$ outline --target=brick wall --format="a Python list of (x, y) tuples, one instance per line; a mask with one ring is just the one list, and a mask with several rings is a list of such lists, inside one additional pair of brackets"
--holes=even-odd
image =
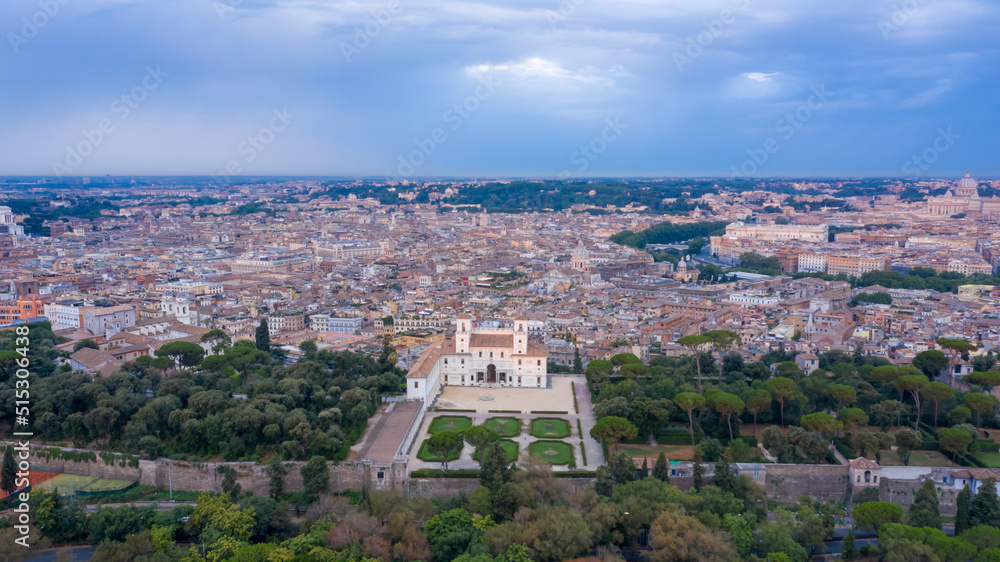
[[(886, 478), (881, 480), (879, 488), (879, 500), (893, 503), (901, 506), (908, 510), (914, 499), (915, 493), (921, 487), (922, 482), (910, 480), (898, 480)], [(939, 509), (942, 516), (949, 517), (954, 517), (957, 509), (956, 502), (959, 491), (950, 486), (937, 486), (937, 492), (939, 503)]]
[(818, 500), (832, 500), (843, 501), (848, 497), (849, 488), (847, 465), (809, 465), (767, 464), (766, 469), (766, 477), (765, 490), (768, 500), (789, 503), (797, 502), (800, 496), (809, 495)]
[[(161, 459), (154, 461), (140, 460), (137, 467), (107, 464), (99, 457), (96, 462), (75, 462), (44, 458), (34, 454), (28, 459), (33, 468), (86, 476), (133, 481), (163, 489), (172, 485), (174, 490), (221, 492), (222, 476), (217, 472), (220, 465), (235, 468), (242, 489), (258, 495), (267, 495), (269, 479), (264, 466), (251, 463), (199, 463)], [(334, 493), (359, 489), (366, 484), (371, 489), (400, 489), (415, 497), (445, 499), (461, 491), (469, 493), (479, 484), (478, 479), (407, 479), (405, 462), (397, 462), (381, 470), (369, 463), (327, 462), (330, 469), (330, 491)], [(757, 482), (763, 484), (768, 500), (794, 504), (803, 495), (809, 495), (816, 499), (843, 501), (851, 497), (847, 466), (769, 464)], [(880, 481), (879, 499), (907, 507), (912, 503), (914, 494), (921, 484), (918, 480), (885, 478)], [(286, 492), (298, 492), (303, 490), (300, 468), (305, 462), (284, 462), (288, 469), (284, 488)], [(954, 516), (957, 491), (949, 487), (939, 488), (939, 498), (942, 515)], [(595, 480), (588, 478), (559, 480), (570, 494), (578, 493)], [(693, 479), (674, 477), (670, 482), (684, 491), (693, 486)], [(711, 482), (710, 476), (705, 478), (706, 485)]]

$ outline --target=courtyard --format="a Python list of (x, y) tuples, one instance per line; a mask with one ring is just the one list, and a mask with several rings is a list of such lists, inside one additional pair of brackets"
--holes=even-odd
[[(533, 454), (554, 465), (553, 470), (594, 470), (605, 462), (601, 444), (590, 437), (589, 432), (595, 423), (585, 377), (557, 375), (550, 378), (552, 388), (489, 388), (444, 386), (440, 396), (427, 413), (411, 450), (407, 466), (410, 471), (423, 468), (441, 469), (441, 459), (429, 455), (423, 445), (431, 435), (443, 431), (464, 431), (473, 425), (484, 425), (499, 434), (509, 459), (524, 462)], [(473, 456), (473, 447), (466, 442), (458, 458), (450, 460), (448, 469), (479, 469), (479, 463)]]
[(474, 410), (478, 413), (500, 412), (504, 413), (515, 412), (525, 414), (533, 412), (559, 412), (574, 413), (573, 391), (570, 383), (574, 381), (577, 393), (586, 392), (586, 382), (584, 376), (563, 376), (555, 375), (550, 377), (550, 388), (497, 387), (493, 388), (462, 386), (443, 386), (441, 394), (433, 406), (437, 408), (465, 410)]

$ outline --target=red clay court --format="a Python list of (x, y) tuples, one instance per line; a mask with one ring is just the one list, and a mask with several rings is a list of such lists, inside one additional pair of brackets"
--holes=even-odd
[[(29, 470), (28, 478), (30, 485), (34, 488), (38, 485), (51, 479), (59, 475), (59, 473), (41, 471)], [(5, 490), (0, 490), (0, 499), (7, 498), (9, 494)]]

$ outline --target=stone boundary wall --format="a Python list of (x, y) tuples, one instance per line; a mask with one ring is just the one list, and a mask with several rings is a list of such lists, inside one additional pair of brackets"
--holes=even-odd
[[(898, 480), (885, 478), (880, 481), (879, 491), (879, 500), (893, 503), (901, 506), (908, 510), (914, 499), (915, 494), (923, 482), (910, 480)], [(939, 509), (942, 516), (947, 517), (954, 517), (957, 510), (956, 502), (959, 491), (950, 486), (937, 484), (936, 488), (939, 502)]]
[(421, 428), (428, 409), (428, 407), (421, 399), (421, 404), (418, 412), (407, 431), (395, 455), (397, 459), (404, 459), (408, 457), (415, 442)]
[(814, 465), (766, 464), (766, 482), (763, 483), (768, 500), (786, 503), (797, 503), (800, 496), (807, 495), (822, 501), (829, 500), (844, 501), (849, 498), (850, 487), (847, 465)]
[[(79, 462), (45, 458), (33, 453), (28, 459), (33, 468), (91, 477), (134, 481), (166, 490), (171, 486), (174, 490), (221, 492), (222, 475), (217, 472), (220, 466), (232, 467), (243, 490), (259, 495), (267, 495), (269, 478), (265, 471), (266, 466), (248, 462), (194, 462), (165, 459), (138, 460), (138, 467), (107, 464), (99, 457), (96, 462)], [(387, 467), (379, 468), (368, 462), (330, 462), (330, 492), (359, 491), (363, 485), (375, 490), (397, 489), (413, 497), (445, 499), (459, 492), (470, 493), (480, 482), (473, 478), (408, 478), (406, 463), (398, 461)], [(763, 472), (755, 481), (764, 487), (768, 500), (795, 504), (801, 495), (808, 495), (818, 500), (848, 501), (852, 498), (847, 465), (812, 465), (766, 464)], [(914, 494), (922, 482), (918, 480), (883, 478), (878, 489), (879, 499), (907, 507), (912, 503)], [(284, 488), (286, 492), (298, 492), (303, 490), (300, 468), (305, 461), (290, 461), (282, 463), (288, 468)], [(942, 516), (954, 516), (957, 492), (951, 488), (938, 486)], [(594, 482), (593, 478), (559, 479), (573, 495)], [(683, 490), (693, 487), (693, 478), (673, 477), (670, 482)], [(33, 446), (40, 453), (49, 446)], [(710, 471), (704, 481), (711, 483)]]

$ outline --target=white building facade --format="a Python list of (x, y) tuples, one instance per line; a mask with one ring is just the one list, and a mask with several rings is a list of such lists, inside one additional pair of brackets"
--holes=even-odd
[(407, 375), (407, 394), (409, 399), (420, 399), (429, 403), (438, 393), (442, 385), (460, 386), (542, 388), (548, 387), (547, 361), (548, 353), (547, 347), (529, 341), (528, 319), (524, 318), (515, 319), (512, 327), (484, 328), (475, 326), (471, 316), (464, 314), (457, 317), (455, 335), (428, 348)]

